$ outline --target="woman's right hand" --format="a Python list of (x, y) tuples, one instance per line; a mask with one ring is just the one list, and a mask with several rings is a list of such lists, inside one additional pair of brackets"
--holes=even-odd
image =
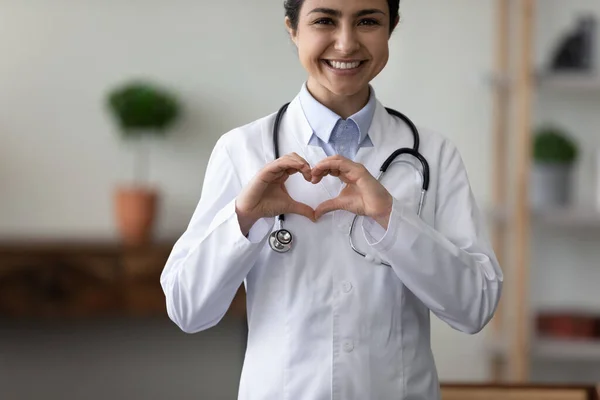
[(279, 158), (266, 165), (257, 174), (241, 192), (236, 201), (236, 211), (243, 235), (247, 235), (250, 229), (260, 218), (273, 217), (283, 214), (296, 214), (304, 216), (315, 222), (314, 210), (307, 205), (296, 201), (290, 197), (284, 185), (290, 175), (301, 172), (306, 181), (311, 182), (312, 178), (310, 164), (296, 153), (290, 153)]

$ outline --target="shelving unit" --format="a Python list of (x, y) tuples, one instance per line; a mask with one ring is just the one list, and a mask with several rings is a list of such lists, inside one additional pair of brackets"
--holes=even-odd
[(538, 359), (572, 361), (595, 361), (600, 360), (600, 340), (596, 341), (578, 340), (579, 341), (571, 340), (536, 338), (532, 347), (532, 356)]
[(572, 229), (596, 229), (600, 230), (600, 211), (590, 208), (573, 208), (571, 209), (552, 209), (541, 211), (533, 211), (532, 216), (533, 221), (537, 224), (559, 228)]
[[(568, 237), (581, 233), (598, 235), (600, 244), (600, 207), (575, 205), (568, 209), (531, 210), (529, 206), (529, 180), (532, 163), (531, 154), (531, 140), (537, 95), (584, 99), (588, 101), (598, 101), (600, 111), (600, 73), (552, 73), (536, 71), (533, 58), (536, 43), (534, 35), (538, 13), (550, 3), (533, 0), (496, 0), (496, 65), (493, 82), (494, 94), (494, 145), (493, 203), (487, 214), (491, 223), (492, 241), (505, 275), (505, 291), (493, 324), (493, 330), (489, 338), (489, 350), (493, 380), (525, 383), (530, 381), (533, 361), (597, 363), (600, 369), (600, 340), (577, 340), (555, 339), (538, 336), (534, 327), (536, 309), (532, 305), (531, 283), (537, 277), (532, 277), (531, 256), (535, 256), (533, 245), (537, 238), (531, 236), (540, 232), (557, 232)], [(576, 271), (576, 264), (568, 266)]]
[(550, 73), (538, 72), (536, 76), (536, 87), (540, 90), (547, 90), (578, 93), (592, 93), (600, 95), (600, 74), (563, 73)]
[[(600, 234), (600, 207), (598, 209), (591, 207), (576, 207), (565, 209), (560, 209), (530, 210), (531, 224), (538, 226), (551, 227), (561, 229), (597, 230)], [(501, 207), (499, 207), (489, 210), (488, 215), (489, 220), (493, 221), (493, 224), (501, 225), (508, 224), (511, 211)]]

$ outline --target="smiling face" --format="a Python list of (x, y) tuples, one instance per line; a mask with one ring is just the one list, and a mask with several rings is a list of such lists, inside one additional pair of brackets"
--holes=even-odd
[(355, 96), (368, 98), (368, 85), (382, 70), (387, 63), (389, 56), (388, 42), (390, 35), (390, 13), (387, 0), (305, 0), (300, 10), (297, 30), (293, 28), (290, 20), (286, 18), (286, 24), (292, 38), (298, 49), (300, 61), (309, 74), (307, 85), (312, 94), (319, 100), (345, 98)]

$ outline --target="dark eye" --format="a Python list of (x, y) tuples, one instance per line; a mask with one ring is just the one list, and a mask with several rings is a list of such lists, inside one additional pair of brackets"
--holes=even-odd
[(365, 25), (369, 26), (380, 25), (379, 21), (375, 19), (368, 18), (366, 19), (362, 19), (359, 23), (359, 25)]
[(313, 23), (316, 25), (326, 25), (333, 24), (333, 20), (329, 18), (320, 18)]

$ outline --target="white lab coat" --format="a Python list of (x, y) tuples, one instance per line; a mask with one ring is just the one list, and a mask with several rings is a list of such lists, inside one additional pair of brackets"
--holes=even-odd
[[(239, 391), (240, 400), (342, 400), (439, 399), (439, 383), (430, 344), (430, 311), (455, 329), (471, 334), (480, 331), (493, 316), (501, 292), (503, 275), (485, 233), (459, 152), (446, 138), (421, 128), (421, 152), (431, 165), (431, 183), (421, 220), (416, 213), (422, 179), (413, 167), (421, 168), (417, 160), (405, 155), (389, 169), (382, 182), (395, 199), (387, 233), (373, 220), (360, 217), (353, 236), (359, 248), (394, 265), (390, 268), (370, 261), (356, 254), (349, 245), (347, 234), (353, 215), (343, 210), (327, 214), (316, 223), (297, 215), (286, 215), (285, 227), (294, 234), (294, 248), (284, 255), (272, 251), (267, 242), (268, 234), (277, 227), (274, 218), (262, 219), (253, 226), (247, 239), (241, 232), (235, 211), (236, 195), (266, 163), (274, 159), (272, 136), (274, 114), (222, 135), (209, 160), (200, 201), (186, 230), (175, 245), (161, 276), (169, 316), (184, 332), (193, 333), (211, 328), (222, 319), (241, 283), (246, 285), (249, 334)], [(376, 177), (382, 163), (396, 148), (413, 146), (411, 131), (401, 120), (389, 115), (379, 102), (369, 134), (374, 146), (359, 149), (356, 159)], [(327, 156), (319, 146), (307, 145), (312, 132), (296, 96), (281, 122), (280, 155), (296, 152), (313, 166)], [(313, 207), (338, 194), (344, 184), (330, 175), (314, 186), (297, 173), (285, 185), (292, 197)]]

